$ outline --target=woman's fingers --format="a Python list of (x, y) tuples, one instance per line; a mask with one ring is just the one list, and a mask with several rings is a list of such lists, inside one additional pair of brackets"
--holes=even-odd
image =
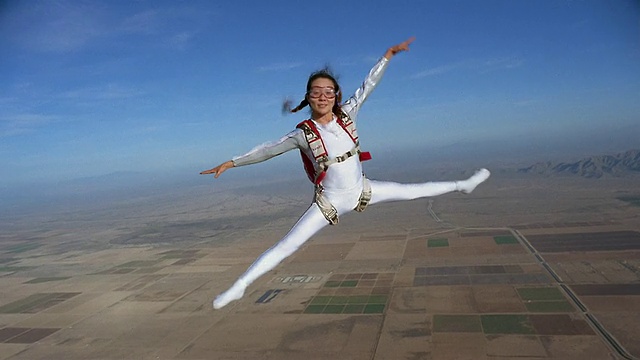
[(415, 39), (415, 37), (412, 37), (407, 40), (396, 46), (397, 52), (403, 51), (407, 51), (409, 50), (409, 46)]
[(218, 178), (223, 172), (232, 167), (234, 167), (234, 163), (232, 161), (228, 161), (211, 169), (200, 172), (200, 174), (206, 175), (210, 174), (214, 174), (214, 178)]

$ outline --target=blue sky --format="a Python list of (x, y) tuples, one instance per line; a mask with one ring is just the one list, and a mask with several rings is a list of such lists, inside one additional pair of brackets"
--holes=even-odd
[(634, 0), (440, 1), (161, 1), (8, 1), (0, 2), (0, 186), (49, 180), (60, 181), (124, 171), (199, 171), (214, 166), (265, 141), (274, 140), (291, 130), (305, 115), (282, 116), (280, 109), (285, 96), (301, 101), (308, 74), (328, 63), (339, 76), (345, 92), (353, 91), (386, 48), (416, 35), (411, 51), (393, 59), (383, 81), (361, 112), (359, 129), (366, 149), (384, 151), (426, 145), (435, 147), (475, 141), (501, 142), (506, 139), (532, 139), (548, 137), (608, 135), (639, 130), (640, 98), (640, 4)]

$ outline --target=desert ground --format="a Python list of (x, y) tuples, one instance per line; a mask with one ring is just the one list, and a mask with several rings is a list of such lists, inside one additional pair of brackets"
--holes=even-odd
[(576, 177), (546, 177), (495, 171), (489, 181), (471, 194), (449, 194), (434, 198), (374, 205), (363, 212), (345, 215), (337, 226), (327, 227), (279, 266), (250, 286), (243, 299), (213, 311), (212, 298), (229, 287), (254, 259), (282, 237), (311, 202), (311, 186), (298, 180), (218, 191), (209, 183), (165, 193), (92, 206), (63, 208), (53, 212), (6, 215), (0, 221), (0, 359), (306, 359), (631, 359), (640, 357), (640, 207), (637, 202), (620, 200), (640, 197), (637, 177), (588, 179)]

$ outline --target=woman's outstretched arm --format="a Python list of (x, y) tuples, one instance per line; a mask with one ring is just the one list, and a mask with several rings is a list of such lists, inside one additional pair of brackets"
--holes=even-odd
[(265, 161), (288, 151), (295, 149), (308, 149), (308, 145), (305, 137), (303, 131), (299, 129), (295, 129), (277, 141), (264, 143), (256, 147), (244, 155), (238, 156), (211, 169), (200, 172), (202, 175), (214, 174), (214, 178), (218, 178), (223, 172), (231, 168), (253, 164)]

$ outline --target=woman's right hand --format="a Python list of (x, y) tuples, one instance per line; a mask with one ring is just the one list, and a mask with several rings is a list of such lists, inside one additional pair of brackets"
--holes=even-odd
[(415, 39), (415, 37), (412, 37), (397, 45), (390, 47), (385, 54), (384, 57), (388, 59), (389, 60), (398, 53), (401, 52), (405, 51), (409, 51), (409, 46)]
[(203, 175), (214, 174), (214, 178), (218, 178), (222, 173), (230, 168), (234, 167), (234, 162), (230, 160), (217, 166), (211, 169), (200, 172)]

